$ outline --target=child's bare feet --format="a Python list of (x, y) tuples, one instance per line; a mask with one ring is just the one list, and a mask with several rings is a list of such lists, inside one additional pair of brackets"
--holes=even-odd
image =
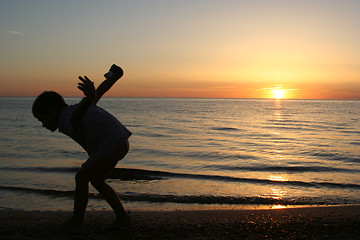
[(123, 230), (131, 226), (131, 221), (130, 217), (126, 215), (127, 216), (120, 217), (122, 218), (117, 218), (115, 222), (109, 226), (108, 230), (112, 231), (119, 230)]
[(60, 227), (59, 232), (65, 234), (81, 234), (83, 231), (83, 226), (82, 222), (79, 222), (71, 219), (67, 222), (66, 222)]

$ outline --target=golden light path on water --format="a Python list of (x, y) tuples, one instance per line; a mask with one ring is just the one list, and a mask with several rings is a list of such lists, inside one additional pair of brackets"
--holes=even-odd
[[(271, 189), (272, 192), (271, 197), (274, 199), (282, 199), (287, 193), (288, 192), (284, 189), (273, 187)], [(273, 175), (268, 178), (269, 181), (280, 182), (285, 182), (289, 180), (281, 176)], [(280, 205), (274, 205), (270, 208), (273, 209), (287, 208), (285, 207), (287, 206)]]
[[(273, 97), (277, 99), (276, 103), (276, 107), (275, 116), (278, 121), (282, 120), (282, 115), (281, 110), (282, 108), (280, 99), (283, 99), (286, 95), (286, 90), (278, 88), (274, 88), (272, 92), (273, 93)], [(272, 194), (271, 193), (272, 198), (276, 199), (280, 199), (284, 197), (287, 193), (287, 191), (276, 187), (272, 187), (274, 188), (271, 188)], [(288, 179), (282, 176), (276, 175), (272, 175), (268, 177), (269, 182), (270, 181), (279, 182), (284, 182), (288, 181)], [(281, 156), (282, 151), (280, 150), (275, 150), (276, 154), (276, 158), (280, 159), (279, 160), (283, 159), (282, 154)], [(270, 209), (279, 209), (286, 208), (286, 206), (280, 205), (274, 205), (270, 207), (272, 208)], [(274, 134), (278, 135), (280, 133), (274, 132)]]

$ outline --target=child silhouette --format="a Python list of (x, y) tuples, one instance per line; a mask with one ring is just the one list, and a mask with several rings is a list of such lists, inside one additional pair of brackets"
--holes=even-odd
[(38, 119), (42, 124), (46, 128), (53, 132), (58, 129), (62, 133), (70, 137), (83, 147), (90, 157), (82, 164), (80, 170), (76, 173), (75, 180), (76, 186), (75, 191), (74, 206), (72, 218), (63, 226), (63, 231), (70, 232), (81, 232), (88, 199), (89, 187), (89, 182), (99, 191), (112, 208), (116, 216), (116, 220), (112, 226), (112, 228), (124, 227), (130, 225), (130, 219), (126, 213), (122, 204), (117, 194), (112, 187), (105, 182), (106, 176), (127, 153), (129, 149), (129, 144), (128, 139), (132, 133), (119, 121), (111, 114), (95, 105), (100, 99), (115, 83), (119, 79), (123, 76), (123, 69), (113, 64), (110, 70), (105, 76), (107, 78), (102, 82), (96, 90), (92, 81), (85, 76), (79, 77), (80, 81), (78, 88), (84, 93), (85, 97), (77, 104), (68, 106), (61, 95), (52, 91), (45, 91), (37, 97), (33, 104), (32, 110), (34, 117)]

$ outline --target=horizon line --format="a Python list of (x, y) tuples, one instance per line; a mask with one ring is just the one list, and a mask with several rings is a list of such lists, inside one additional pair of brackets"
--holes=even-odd
[[(329, 100), (335, 101), (333, 100), (342, 101), (360, 101), (360, 98), (350, 99), (352, 98), (251, 98), (231, 97), (160, 97), (152, 96), (154, 97), (145, 96), (147, 97), (135, 96), (104, 96), (101, 98), (157, 98), (178, 99), (234, 99), (263, 100), (270, 100), (279, 101), (286, 100), (284, 101), (291, 100)], [(38, 96), (0, 96), (0, 98), (35, 98)], [(83, 96), (62, 96), (65, 98), (83, 98)]]

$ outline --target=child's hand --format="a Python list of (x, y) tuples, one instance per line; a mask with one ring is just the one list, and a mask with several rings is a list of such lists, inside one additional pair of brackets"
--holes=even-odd
[(83, 92), (86, 97), (90, 99), (94, 99), (95, 97), (95, 90), (94, 83), (85, 76), (84, 77), (79, 76), (79, 79), (82, 81), (78, 83), (78, 88)]
[(112, 78), (117, 80), (123, 76), (123, 69), (120, 67), (114, 64), (113, 64), (110, 69), (105, 75), (104, 73), (105, 78), (108, 79)]
[(83, 77), (79, 76), (79, 78), (81, 82), (78, 83), (78, 88), (83, 92), (86, 97), (81, 100), (77, 105), (70, 117), (70, 121), (73, 128), (73, 129), (77, 129), (79, 126), (80, 121), (82, 117), (87, 111), (90, 106), (94, 101), (96, 96), (96, 92), (95, 90), (94, 83), (85, 76)]

